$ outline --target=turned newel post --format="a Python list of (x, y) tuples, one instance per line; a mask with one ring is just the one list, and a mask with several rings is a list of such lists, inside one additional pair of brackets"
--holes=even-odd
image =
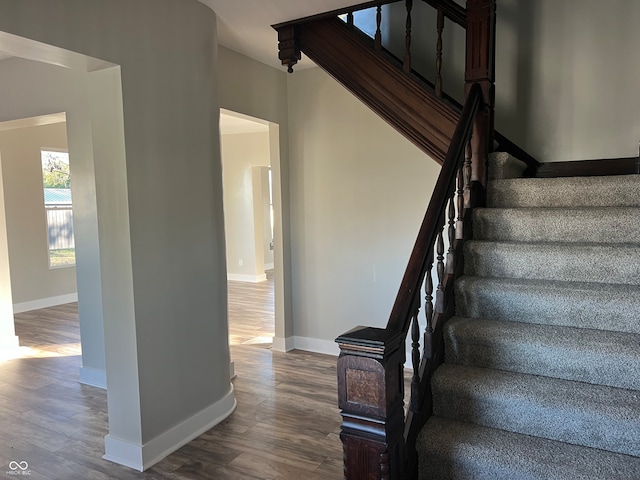
[(289, 74), (293, 72), (293, 67), (301, 58), (301, 53), (297, 38), (297, 28), (293, 25), (287, 25), (275, 27), (278, 33), (278, 57), (282, 64), (287, 66)]
[(391, 336), (385, 329), (358, 327), (335, 339), (341, 350), (337, 366), (338, 388), (338, 401), (343, 419), (340, 437), (343, 443), (345, 480), (386, 480), (403, 478), (404, 415), (403, 404), (404, 393), (403, 370), (405, 355), (403, 336), (399, 335)]
[(467, 96), (473, 83), (480, 84), (483, 96), (483, 104), (475, 120), (471, 145), (472, 151), (472, 174), (471, 179), (476, 185), (478, 202), (483, 203), (487, 177), (487, 155), (493, 148), (495, 92), (495, 34), (496, 0), (467, 0), (466, 59), (465, 81)]

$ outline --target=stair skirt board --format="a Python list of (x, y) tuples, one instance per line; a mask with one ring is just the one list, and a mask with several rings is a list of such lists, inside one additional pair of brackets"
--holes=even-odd
[[(432, 377), (433, 415), (418, 436), (419, 479), (640, 479), (640, 174), (608, 177), (518, 178), (497, 178), (489, 181), (487, 207), (473, 211), (474, 239), (465, 244), (465, 274), (455, 284), (456, 314), (444, 328), (445, 362)], [(500, 176), (514, 174), (501, 157)]]

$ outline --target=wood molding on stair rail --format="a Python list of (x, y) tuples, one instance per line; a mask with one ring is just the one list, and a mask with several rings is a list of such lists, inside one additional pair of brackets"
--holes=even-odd
[(602, 159), (557, 162), (549, 162), (540, 164), (535, 173), (535, 177), (540, 178), (587, 176), (624, 175), (633, 174), (640, 174), (640, 157), (630, 157), (628, 158)]

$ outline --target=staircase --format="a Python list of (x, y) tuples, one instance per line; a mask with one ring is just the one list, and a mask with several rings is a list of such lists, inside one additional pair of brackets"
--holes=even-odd
[[(640, 158), (542, 164), (494, 130), (496, 0), (466, 0), (464, 7), (454, 0), (372, 0), (362, 4), (277, 25), (280, 61), (291, 71), (303, 52), (442, 167), (385, 328), (359, 326), (338, 337), (338, 402), (343, 419), (341, 431), (345, 480), (470, 479), (640, 479)], [(443, 90), (443, 30), (445, 21), (466, 29), (465, 104), (459, 105)], [(428, 81), (412, 68), (411, 28), (430, 28), (414, 21), (422, 17), (418, 5), (435, 9), (435, 77)], [(400, 28), (391, 28), (389, 34), (402, 35), (404, 54), (387, 50), (382, 18), (389, 14), (406, 20)], [(359, 14), (375, 19), (375, 32), (370, 38), (357, 28)], [(486, 157), (497, 146), (527, 163), (523, 165), (509, 155), (495, 155), (488, 166)], [(411, 369), (410, 399), (405, 403), (404, 368)], [(567, 175), (633, 174), (595, 177), (547, 178), (517, 178)]]
[(640, 175), (625, 176), (510, 179), (493, 179), (488, 182), (487, 207), (473, 210), (473, 237), (464, 247), (464, 274), (455, 283), (456, 315), (444, 326), (445, 362), (432, 376), (433, 414), (417, 438), (420, 479), (640, 479)]

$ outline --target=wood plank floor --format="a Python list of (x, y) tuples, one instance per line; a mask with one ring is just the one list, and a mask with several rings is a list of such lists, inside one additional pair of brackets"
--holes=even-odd
[(142, 473), (102, 460), (104, 435), (108, 433), (106, 391), (79, 384), (80, 350), (77, 305), (71, 304), (16, 315), (16, 332), (23, 346), (21, 358), (0, 360), (0, 476), (10, 471), (9, 462), (28, 462), (31, 479), (60, 480), (89, 479), (288, 479), (322, 480), (342, 478), (342, 450), (338, 435), (340, 418), (336, 403), (335, 357), (296, 351), (285, 354), (270, 351), (270, 338), (273, 334), (273, 284), (271, 280), (257, 286), (230, 282), (230, 331), (231, 351), (237, 375), (234, 384), (238, 407), (230, 418), (172, 454), (147, 471)]

